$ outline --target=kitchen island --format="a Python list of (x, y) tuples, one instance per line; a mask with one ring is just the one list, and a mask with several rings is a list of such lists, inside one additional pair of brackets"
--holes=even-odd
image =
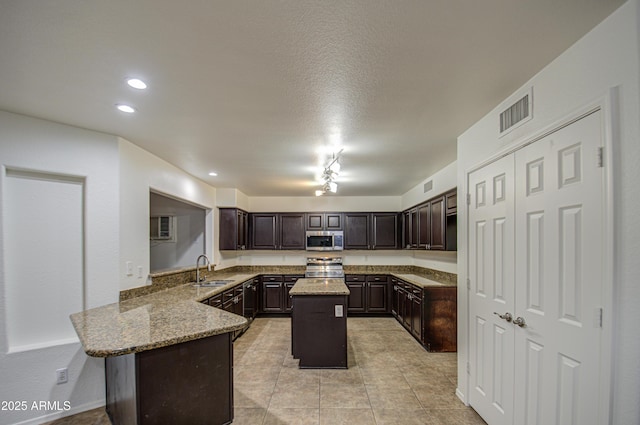
[[(105, 358), (106, 410), (113, 424), (146, 424), (187, 423), (227, 424), (233, 420), (233, 368), (232, 333), (248, 325), (245, 318), (199, 302), (221, 289), (197, 288), (192, 285), (184, 285), (175, 288), (88, 310), (70, 316), (85, 351), (89, 356)], [(236, 281), (243, 281), (248, 276), (236, 276)]]
[(299, 359), (299, 368), (347, 368), (347, 310), (349, 291), (342, 278), (305, 278), (298, 280), (289, 293), (292, 298), (292, 354), (294, 358)]

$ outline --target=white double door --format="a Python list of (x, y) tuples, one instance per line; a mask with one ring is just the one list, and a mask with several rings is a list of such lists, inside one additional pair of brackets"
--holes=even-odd
[(604, 229), (603, 219), (604, 199), (603, 170), (598, 160), (602, 137), (601, 111), (597, 111), (469, 174), (469, 266), (470, 404), (490, 425), (545, 425), (596, 424), (599, 418), (598, 391), (600, 362)]

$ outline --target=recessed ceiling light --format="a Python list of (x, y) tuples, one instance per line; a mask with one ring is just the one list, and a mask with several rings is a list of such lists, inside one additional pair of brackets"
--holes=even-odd
[(133, 78), (127, 80), (127, 84), (133, 88), (137, 89), (142, 90), (147, 88), (147, 84), (143, 81), (139, 79), (135, 78)]
[(209, 176), (216, 176), (219, 175), (215, 172), (211, 172), (210, 171)]
[(117, 109), (123, 112), (128, 113), (134, 113), (136, 110), (132, 107), (128, 105), (123, 104), (120, 104), (116, 105)]

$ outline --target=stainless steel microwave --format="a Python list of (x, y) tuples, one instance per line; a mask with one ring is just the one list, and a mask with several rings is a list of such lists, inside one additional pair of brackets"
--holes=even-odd
[(339, 251), (343, 250), (344, 244), (344, 238), (343, 231), (306, 231), (306, 250), (313, 251)]

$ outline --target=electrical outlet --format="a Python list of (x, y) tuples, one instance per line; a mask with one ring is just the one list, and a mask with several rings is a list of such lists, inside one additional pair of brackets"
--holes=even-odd
[(68, 369), (66, 368), (56, 369), (56, 380), (57, 384), (63, 384), (68, 382)]
[(137, 266), (137, 272), (138, 278), (142, 278), (143, 276), (143, 267), (141, 266)]
[(132, 276), (133, 274), (133, 265), (131, 261), (127, 261), (125, 265), (126, 265), (126, 275), (128, 276)]

